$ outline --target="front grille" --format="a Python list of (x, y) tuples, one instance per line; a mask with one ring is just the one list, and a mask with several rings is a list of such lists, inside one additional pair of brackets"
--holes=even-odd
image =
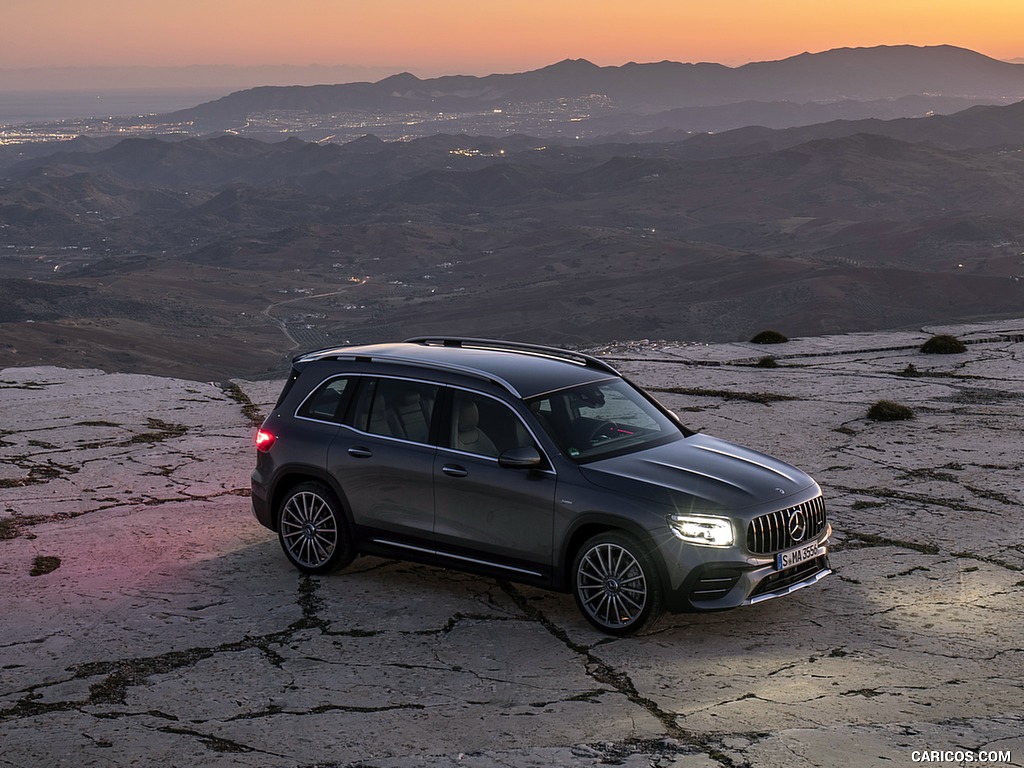
[[(802, 504), (756, 517), (749, 524), (747, 534), (747, 549), (754, 554), (771, 554), (785, 550), (816, 538), (826, 526), (826, 514), (823, 496), (819, 496)], [(803, 534), (796, 538), (791, 534), (795, 523), (800, 523), (801, 517), (804, 524)]]
[(698, 602), (716, 600), (726, 596), (736, 584), (742, 573), (738, 568), (703, 566), (700, 571), (698, 578), (694, 581), (689, 593), (689, 599), (693, 602)]
[(788, 587), (810, 578), (820, 571), (829, 567), (827, 555), (822, 555), (814, 559), (785, 570), (771, 574), (762, 580), (748, 597), (753, 598), (758, 596), (783, 590)]

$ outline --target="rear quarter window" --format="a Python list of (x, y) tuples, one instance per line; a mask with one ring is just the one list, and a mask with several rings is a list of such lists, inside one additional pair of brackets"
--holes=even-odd
[(338, 377), (324, 382), (304, 401), (297, 412), (297, 416), (319, 420), (340, 421), (344, 412), (344, 407), (353, 387), (350, 378)]

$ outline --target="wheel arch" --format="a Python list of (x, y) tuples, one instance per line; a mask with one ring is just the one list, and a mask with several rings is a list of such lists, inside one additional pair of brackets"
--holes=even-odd
[(572, 567), (576, 556), (583, 544), (597, 534), (613, 531), (625, 533), (639, 542), (648, 552), (654, 562), (658, 577), (663, 585), (667, 584), (667, 572), (664, 565), (656, 555), (657, 548), (649, 531), (631, 520), (616, 516), (604, 514), (587, 514), (580, 517), (566, 534), (559, 558), (558, 568), (554, 571), (553, 586), (557, 591), (572, 592)]
[(349, 503), (339, 484), (325, 470), (305, 465), (288, 465), (279, 469), (269, 493), (269, 506), (273, 531), (277, 532), (279, 527), (280, 509), (281, 502), (291, 489), (302, 482), (311, 481), (321, 482), (328, 486), (340, 503), (351, 529), (353, 520)]

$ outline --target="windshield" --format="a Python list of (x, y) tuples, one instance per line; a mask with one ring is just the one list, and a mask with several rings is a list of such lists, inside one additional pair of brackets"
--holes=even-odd
[(673, 420), (628, 383), (619, 378), (582, 385), (528, 401), (528, 406), (563, 453), (570, 458), (579, 461), (592, 459), (614, 453), (637, 450), (680, 437), (683, 431)]

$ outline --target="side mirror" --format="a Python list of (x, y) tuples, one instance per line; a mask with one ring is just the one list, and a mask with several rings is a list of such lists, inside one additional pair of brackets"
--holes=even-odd
[(498, 461), (499, 466), (510, 469), (532, 469), (542, 466), (543, 460), (538, 451), (532, 447), (521, 447), (507, 450), (499, 456)]

